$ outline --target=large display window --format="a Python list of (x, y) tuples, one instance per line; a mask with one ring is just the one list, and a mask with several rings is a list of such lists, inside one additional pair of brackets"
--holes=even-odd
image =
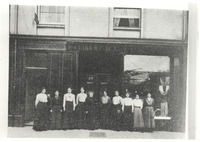
[(154, 98), (155, 98), (156, 102), (156, 108), (158, 108), (159, 114), (157, 115), (165, 117), (168, 116), (168, 100), (170, 93), (170, 57), (166, 56), (156, 56), (136, 55), (125, 55), (124, 58), (124, 88), (131, 92), (133, 99), (136, 94), (140, 94), (141, 98), (143, 99), (145, 98), (147, 93), (151, 93)]

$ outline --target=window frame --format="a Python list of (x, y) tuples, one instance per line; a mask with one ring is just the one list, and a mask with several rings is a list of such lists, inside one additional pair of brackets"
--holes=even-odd
[(41, 6), (47, 6), (45, 5), (38, 5), (37, 8), (38, 19), (39, 21), (38, 27), (49, 27), (60, 28), (64, 28), (65, 26), (65, 20), (66, 8), (64, 5), (64, 22), (62, 23), (46, 22), (41, 22)]
[[(125, 30), (130, 31), (141, 31), (142, 23), (142, 8), (137, 8), (123, 7), (113, 7), (113, 12), (112, 23), (113, 27), (112, 25), (113, 30), (120, 30), (127, 31)], [(139, 22), (139, 27), (114, 27), (114, 21), (113, 23), (114, 19), (115, 18), (120, 18), (118, 17), (113, 16), (115, 15), (115, 9), (132, 9), (139, 10), (140, 11)], [(120, 17), (123, 18), (125, 17)]]

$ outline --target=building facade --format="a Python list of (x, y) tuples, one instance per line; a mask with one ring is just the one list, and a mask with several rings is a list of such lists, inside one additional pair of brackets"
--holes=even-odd
[(155, 100), (159, 100), (158, 98), (159, 94), (158, 90), (159, 82), (159, 78), (166, 76), (170, 78), (170, 91), (168, 97), (170, 120), (163, 118), (156, 120), (158, 124), (159, 129), (173, 131), (185, 131), (186, 93), (187, 53), (188, 11), (167, 10), (136, 8), (108, 7), (83, 7), (61, 6), (32, 6), (10, 5), (10, 21), (9, 25), (10, 39), (9, 50), (10, 48), (9, 73), (9, 126), (24, 126), (33, 120), (34, 114), (34, 102), (36, 94), (40, 92), (44, 85), (47, 89), (48, 93), (53, 94), (54, 90), (59, 90), (61, 94), (64, 94), (69, 86), (73, 88), (73, 93), (76, 94), (81, 86), (85, 86), (85, 88), (95, 90), (98, 99), (102, 90), (106, 88), (111, 95), (113, 94), (112, 90), (119, 89), (122, 94), (127, 89), (133, 92), (138, 91), (142, 91), (145, 87), (134, 83), (130, 85), (130, 79), (127, 84), (125, 69), (125, 59), (127, 55), (140, 56), (163, 57), (169, 58), (169, 69), (165, 72), (159, 72), (151, 78), (148, 72), (148, 81), (145, 86), (149, 86), (148, 91), (154, 94)]

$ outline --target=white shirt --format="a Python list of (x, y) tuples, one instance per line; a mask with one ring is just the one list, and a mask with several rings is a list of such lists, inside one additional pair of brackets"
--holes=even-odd
[(164, 92), (163, 85), (159, 85), (159, 90), (162, 95), (166, 95), (168, 92), (170, 88), (169, 84), (168, 86), (167, 84), (166, 89)]
[(76, 101), (78, 105), (78, 102), (85, 102), (86, 98), (87, 98), (87, 94), (83, 93), (79, 93), (78, 95), (77, 93), (77, 100)]
[(128, 106), (132, 106), (133, 102), (132, 98), (124, 98), (123, 101), (123, 105)]
[(47, 96), (46, 94), (40, 93), (36, 95), (35, 105), (38, 106), (36, 105), (40, 102), (47, 102), (48, 101)]
[(142, 110), (143, 106), (143, 101), (140, 99), (133, 99), (133, 106), (140, 107)]
[(75, 106), (75, 95), (71, 93), (66, 93), (68, 94), (64, 94), (63, 101), (63, 106), (65, 109), (65, 105), (66, 101), (74, 102), (73, 103), (74, 108)]
[(109, 102), (110, 98), (109, 96), (103, 96), (101, 99), (103, 104), (107, 104)]
[(64, 100), (67, 101), (71, 101), (71, 102), (75, 100), (75, 95), (71, 93), (66, 93), (68, 94), (64, 94)]
[(120, 96), (117, 96), (113, 97), (113, 103), (114, 105), (121, 104), (122, 104), (122, 97)]

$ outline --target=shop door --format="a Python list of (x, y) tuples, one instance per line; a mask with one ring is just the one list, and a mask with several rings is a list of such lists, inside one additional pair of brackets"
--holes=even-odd
[[(25, 92), (26, 92), (25, 114), (25, 122), (28, 123), (34, 121), (35, 107), (34, 102), (35, 104), (36, 95), (41, 92), (42, 87), (46, 87), (47, 91), (47, 94), (50, 94), (50, 97), (54, 97), (54, 93), (57, 89), (60, 93), (60, 96), (63, 97), (63, 94), (67, 92), (67, 87), (72, 87), (75, 91), (76, 89), (76, 69), (76, 53), (74, 52), (26, 52), (25, 55), (25, 74), (26, 88)], [(31, 124), (26, 124), (29, 125), (33, 125)]]
[(86, 91), (91, 90), (93, 90), (95, 94), (94, 94), (97, 99), (99, 100), (103, 92), (103, 90), (107, 90), (108, 95), (112, 98), (114, 96), (114, 92), (116, 89), (119, 90), (121, 89), (120, 83), (121, 85), (122, 67), (122, 56), (121, 54), (117, 52), (97, 51), (81, 51), (79, 55), (79, 88), (83, 85), (86, 89)]
[(47, 80), (47, 70), (45, 69), (34, 69), (36, 70), (31, 69), (26, 71), (26, 99), (25, 116), (25, 122), (27, 123), (33, 121), (35, 112), (35, 103), (36, 95), (41, 92), (41, 90), (42, 86), (46, 86)]
[(35, 103), (36, 95), (41, 92), (42, 87), (47, 87), (48, 83), (48, 77), (47, 79), (48, 71), (48, 54), (43, 52), (25, 52), (25, 57), (24, 61), (25, 67), (25, 91), (26, 95), (25, 108), (25, 122), (28, 123), (33, 121), (34, 120), (35, 108)]

